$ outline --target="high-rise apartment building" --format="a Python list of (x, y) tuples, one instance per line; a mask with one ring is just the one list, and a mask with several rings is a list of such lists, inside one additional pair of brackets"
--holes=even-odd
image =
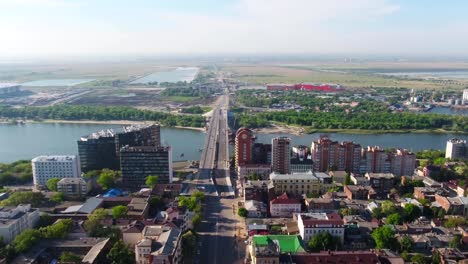
[(391, 173), (392, 173), (396, 176), (412, 176), (416, 167), (416, 155), (413, 153), (406, 150), (400, 149), (395, 150), (397, 151), (391, 152), (389, 154)]
[(98, 170), (106, 168), (108, 169), (117, 170), (119, 169), (119, 161), (116, 155), (115, 134), (113, 130), (109, 129), (110, 130), (104, 130), (90, 134), (90, 135), (82, 137), (77, 141), (81, 168), (81, 172), (87, 172), (93, 170)]
[(33, 180), (35, 187), (42, 187), (46, 186), (48, 180), (54, 178), (58, 178), (60, 179), (70, 177), (80, 177), (81, 173), (78, 158), (73, 155), (68, 156), (39, 156), (33, 159), (32, 160), (32, 164)]
[(377, 146), (373, 147), (368, 147), (367, 149), (363, 149), (363, 156), (365, 160), (366, 165), (365, 172), (378, 173), (390, 173), (391, 169), (391, 163), (389, 159), (389, 155), (381, 148)]
[(468, 146), (466, 140), (458, 139), (454, 138), (447, 141), (446, 148), (446, 152), (445, 156), (446, 158), (455, 159), (467, 159), (468, 157)]
[(271, 160), (272, 171), (278, 173), (282, 174), (286, 174), (290, 173), (290, 153), (291, 149), (290, 144), (291, 139), (287, 137), (277, 137), (272, 139), (272, 162)]
[(271, 164), (271, 153), (272, 145), (270, 144), (258, 143), (254, 143), (252, 149), (252, 163), (255, 164)]
[(311, 149), (311, 155), (314, 162), (314, 170), (322, 172), (327, 171), (331, 168), (334, 170), (344, 170), (354, 172), (358, 172), (359, 170), (361, 159), (361, 146), (352, 142), (342, 142), (341, 144), (336, 141), (332, 141), (329, 137), (323, 136), (318, 140), (312, 142)]
[(137, 189), (145, 186), (145, 181), (147, 176), (159, 176), (159, 183), (171, 183), (173, 179), (172, 162), (172, 151), (170, 147), (159, 147), (145, 146), (133, 147), (125, 146), (120, 151), (120, 160), (122, 176), (122, 183), (127, 187), (133, 189)]
[(252, 153), (253, 135), (251, 130), (247, 128), (241, 128), (237, 131), (235, 139), (235, 157), (236, 167), (252, 163)]
[(129, 147), (138, 146), (152, 146), (157, 147), (161, 145), (160, 138), (160, 126), (156, 124), (151, 125), (133, 125), (124, 127), (122, 133), (116, 133), (115, 138), (116, 153), (118, 157), (120, 150), (123, 146), (131, 146)]

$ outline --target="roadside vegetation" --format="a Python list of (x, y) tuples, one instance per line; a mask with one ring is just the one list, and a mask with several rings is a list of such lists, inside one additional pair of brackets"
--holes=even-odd
[(0, 163), (0, 185), (21, 184), (27, 183), (32, 181), (32, 170), (31, 161), (27, 160), (20, 160), (15, 162), (7, 164), (5, 163)]

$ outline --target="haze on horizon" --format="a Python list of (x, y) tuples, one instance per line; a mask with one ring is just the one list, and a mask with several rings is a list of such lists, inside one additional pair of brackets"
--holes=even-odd
[(212, 0), (186, 1), (182, 0), (162, 1), (140, 0), (131, 1), (119, 0), (0, 0), (0, 57), (11, 58), (34, 56), (41, 57), (120, 55), (177, 55), (200, 54), (362, 54), (448, 56), (468, 56), (468, 18), (465, 13), (468, 8), (468, 2), (461, 0), (450, 1), (422, 0), (405, 1), (401, 0), (227, 0), (220, 1)]

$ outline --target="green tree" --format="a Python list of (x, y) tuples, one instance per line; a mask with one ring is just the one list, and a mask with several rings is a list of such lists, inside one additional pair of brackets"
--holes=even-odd
[(16, 206), (20, 204), (30, 204), (34, 207), (39, 207), (44, 200), (45, 199), (43, 194), (39, 192), (33, 192), (27, 191), (25, 192), (15, 192), (10, 195), (10, 197), (3, 201), (1, 203), (2, 206)]
[(115, 186), (115, 183), (117, 179), (120, 175), (118, 171), (114, 171), (107, 169), (103, 169), (100, 174), (97, 180), (97, 182), (101, 187), (102, 189), (106, 190)]
[(413, 243), (410, 237), (408, 236), (403, 236), (400, 241), (400, 250), (409, 252), (410, 251), (412, 250), (413, 244)]
[(455, 217), (449, 217), (447, 221), (444, 224), (444, 226), (448, 228), (452, 228), (467, 224), (467, 220), (462, 217), (457, 217), (453, 216)]
[(133, 263), (134, 261), (134, 255), (132, 251), (129, 246), (125, 244), (122, 240), (120, 240), (115, 243), (114, 244), (109, 253), (108, 256), (109, 261), (113, 264), (124, 264)]
[(81, 263), (82, 259), (82, 257), (71, 252), (70, 252), (64, 251), (66, 252), (62, 252), (62, 253), (59, 259), (60, 259), (61, 262), (69, 263), (73, 263), (77, 264)]
[(438, 251), (436, 249), (432, 257), (432, 264), (440, 264), (441, 260), (440, 259), (440, 255)]
[(201, 222), (202, 218), (202, 215), (200, 213), (196, 213), (193, 218), (192, 221), (192, 223), (195, 230)]
[(52, 225), (40, 228), (39, 230), (41, 233), (43, 238), (57, 239), (58, 238), (65, 238), (71, 230), (73, 227), (73, 221), (70, 219), (63, 219), (58, 222)]
[(48, 190), (53, 191), (57, 191), (57, 183), (62, 179), (56, 178), (52, 178), (47, 181), (46, 185), (48, 189)]
[(460, 249), (462, 244), (461, 245), (461, 240), (462, 236), (460, 235), (455, 235), (453, 239), (449, 242), (449, 247), (452, 248), (456, 248)]
[(381, 218), (382, 220), (383, 215), (381, 207), (376, 207), (378, 208), (374, 208), (372, 211), (372, 217), (380, 220)]
[(421, 254), (417, 254), (412, 257), (411, 258), (411, 262), (418, 264), (423, 264), (430, 263), (430, 259)]
[(203, 192), (199, 191), (195, 191), (191, 196), (196, 198), (199, 201), (203, 201), (205, 198), (205, 194)]
[(186, 232), (186, 233), (182, 235), (182, 254), (184, 258), (184, 259), (188, 259), (191, 260), (195, 252), (197, 239), (197, 234), (191, 230), (190, 230)]
[(389, 226), (383, 226), (374, 230), (371, 235), (375, 242), (377, 250), (378, 249), (390, 249), (394, 250), (399, 247), (398, 246), (398, 242), (396, 238), (395, 239), (395, 234), (391, 227)]
[(114, 219), (119, 219), (127, 216), (128, 211), (128, 207), (127, 206), (119, 205), (112, 208), (112, 215)]
[(40, 231), (35, 229), (27, 229), (17, 236), (15, 238), (13, 241), (13, 244), (16, 252), (20, 253), (24, 252), (28, 250), (41, 240), (42, 236)]
[(392, 213), (394, 214), (390, 214), (387, 218), (386, 224), (397, 225), (401, 225), (403, 222), (403, 220), (400, 214), (398, 213)]
[(102, 227), (101, 221), (106, 218), (108, 214), (107, 210), (103, 209), (104, 208), (100, 208), (95, 210), (92, 214), (88, 215), (88, 219), (84, 222), (84, 227), (90, 237), (96, 237), (101, 234), (103, 230), (103, 225)]
[(404, 207), (404, 213), (405, 219), (407, 222), (411, 222), (420, 217), (422, 212), (421, 211), (417, 205), (407, 203)]
[(348, 185), (352, 185), (354, 183), (351, 181), (351, 177), (349, 171), (347, 174), (346, 172), (345, 178), (343, 184), (344, 186)]
[(154, 188), (158, 182), (159, 181), (159, 177), (157, 176), (153, 176), (149, 175), (151, 176), (146, 177), (146, 179), (145, 183), (149, 188), (154, 189)]
[(238, 215), (241, 217), (246, 218), (248, 216), (248, 212), (246, 208), (241, 207), (239, 208), (238, 209)]
[(330, 233), (326, 232), (319, 232), (319, 233), (313, 236), (308, 242), (308, 248), (312, 251), (317, 252), (323, 250), (336, 250), (341, 247), (340, 243), (339, 238), (332, 236)]
[(65, 197), (64, 193), (62, 192), (58, 192), (54, 194), (50, 197), (50, 200), (54, 202), (59, 203), (63, 201), (64, 201)]
[(381, 205), (382, 211), (383, 214), (387, 216), (396, 212), (397, 212), (397, 209), (394, 203), (390, 201), (383, 201)]

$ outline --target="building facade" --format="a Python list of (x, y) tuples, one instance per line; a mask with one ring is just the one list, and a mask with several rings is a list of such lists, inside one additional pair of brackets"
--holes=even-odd
[(365, 159), (365, 167), (363, 172), (382, 173), (389, 173), (391, 170), (391, 164), (387, 153), (381, 148), (377, 146), (373, 147), (367, 147), (369, 148), (363, 150), (363, 156)]
[(295, 213), (300, 213), (301, 211), (301, 204), (300, 200), (288, 197), (287, 193), (283, 193), (283, 194), (274, 199), (270, 201), (270, 215), (273, 217), (290, 217)]
[(458, 139), (454, 138), (447, 141), (446, 148), (446, 153), (445, 157), (447, 158), (454, 159), (466, 159), (468, 156), (468, 146), (466, 140)]
[(48, 180), (54, 178), (58, 178), (60, 179), (68, 177), (81, 177), (81, 172), (79, 162), (77, 156), (72, 155), (68, 156), (39, 156), (33, 159), (32, 160), (32, 164), (33, 180), (35, 187), (42, 187), (46, 186)]
[(389, 153), (390, 165), (391, 169), (391, 173), (398, 177), (403, 176), (411, 176), (415, 173), (416, 163), (416, 157), (415, 153), (410, 152), (406, 150), (400, 149), (395, 150), (397, 151), (391, 152)]
[(127, 146), (133, 147), (138, 146), (150, 146), (157, 147), (161, 145), (160, 138), (160, 126), (156, 124), (150, 125), (137, 125), (127, 126), (123, 128), (123, 132), (115, 134), (115, 150), (118, 157), (122, 147)]
[(89, 190), (87, 182), (82, 178), (62, 178), (57, 184), (57, 191), (60, 192), (65, 193), (63, 194), (67, 197), (76, 198), (84, 198), (88, 192)]
[(40, 213), (38, 209), (33, 209), (30, 204), (23, 204), (16, 207), (4, 207), (0, 208), (0, 236), (2, 237), (3, 243), (7, 244), (13, 241), (15, 237), (24, 231), (24, 230), (34, 228), (37, 222), (39, 221)]
[(81, 171), (85, 173), (89, 171), (105, 169), (118, 170), (119, 168), (119, 161), (116, 155), (115, 136), (114, 130), (104, 130), (90, 134), (90, 135), (82, 137), (77, 141), (78, 146), (78, 150), (80, 161)]
[(272, 139), (272, 159), (271, 161), (272, 171), (277, 173), (284, 174), (290, 173), (290, 149), (291, 149), (290, 145), (291, 139), (286, 137), (277, 137)]
[(280, 194), (285, 192), (291, 194), (299, 195), (306, 194), (320, 194), (320, 180), (314, 174), (314, 173), (309, 171), (305, 173), (279, 174), (274, 172), (270, 174), (270, 179), (275, 189), (275, 193)]
[(242, 165), (238, 167), (237, 168), (237, 173), (240, 180), (244, 180), (248, 176), (252, 174), (254, 174), (259, 175), (261, 180), (267, 180), (271, 172), (271, 166), (268, 164), (245, 164), (247, 165)]
[(375, 192), (377, 197), (384, 198), (388, 194), (389, 194), (391, 189), (395, 187), (394, 178), (395, 178), (393, 174), (389, 173), (366, 173), (365, 177), (369, 180), (369, 185), (373, 188)]
[(344, 222), (340, 216), (336, 213), (305, 213), (303, 214), (297, 214), (297, 222), (300, 235), (304, 241), (308, 241), (317, 234), (322, 232), (326, 232), (340, 239), (341, 243), (344, 241)]
[(237, 131), (235, 139), (235, 161), (236, 167), (237, 167), (252, 163), (252, 149), (253, 137), (253, 133), (250, 129), (246, 128), (241, 128)]
[(359, 172), (361, 160), (361, 146), (352, 142), (346, 142), (338, 143), (337, 141), (333, 141), (326, 136), (322, 136), (319, 140), (312, 142), (311, 149), (311, 154), (314, 165), (314, 169), (317, 171), (324, 172), (330, 170), (343, 170), (355, 172)]
[(123, 184), (129, 188), (136, 189), (143, 187), (147, 176), (159, 176), (159, 183), (171, 183), (173, 179), (172, 162), (172, 151), (170, 147), (152, 147), (148, 146), (138, 147), (130, 147), (126, 146), (121, 149), (120, 154), (120, 160)]

